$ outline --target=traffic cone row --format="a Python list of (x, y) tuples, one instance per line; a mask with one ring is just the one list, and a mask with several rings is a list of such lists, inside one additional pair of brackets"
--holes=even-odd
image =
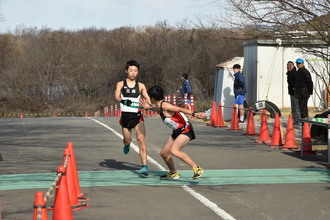
[[(275, 117), (273, 129), (272, 138), (270, 138), (267, 121), (266, 110), (262, 110), (261, 119), (261, 125), (260, 127), (259, 138), (254, 142), (267, 144), (270, 148), (279, 148), (282, 150), (295, 150), (300, 148), (296, 146), (295, 139), (293, 122), (291, 113), (288, 117), (288, 123), (286, 131), (284, 145), (282, 137), (280, 117), (278, 113), (275, 114)], [(212, 112), (211, 119), (209, 125), (216, 127), (226, 127), (223, 120), (222, 107), (223, 107), (220, 102), (217, 110), (216, 108), (216, 104), (214, 101), (212, 104)], [(312, 149), (310, 130), (310, 127), (308, 123), (304, 123), (303, 127), (302, 148), (302, 152), (305, 154), (316, 154)], [(254, 121), (254, 115), (252, 111), (252, 107), (250, 107), (248, 115), (246, 131), (244, 135), (256, 135)], [(234, 131), (241, 130), (238, 124), (237, 109), (236, 105), (233, 105), (231, 125), (228, 130)], [(301, 152), (300, 150), (296, 152)], [(217, 114), (214, 113), (217, 112)]]
[[(90, 204), (83, 203), (80, 201), (85, 201), (89, 199), (80, 191), (80, 186), (74, 152), (73, 145), (70, 141), (64, 150), (63, 157), (64, 166), (59, 166), (57, 170), (57, 175), (60, 174), (59, 180), (56, 185), (56, 188), (54, 201), (54, 205), (47, 209), (53, 210), (53, 220), (69, 220), (73, 219), (72, 211), (76, 211), (90, 206)], [(45, 200), (43, 194), (37, 191), (34, 206), (34, 213), (33, 220), (41, 219), (46, 220), (48, 219), (46, 211)], [(64, 163), (66, 161), (68, 163)], [(68, 158), (68, 160), (65, 159)]]

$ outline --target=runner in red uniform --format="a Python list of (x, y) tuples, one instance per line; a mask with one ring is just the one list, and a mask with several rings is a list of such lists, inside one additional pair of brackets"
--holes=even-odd
[(150, 107), (146, 101), (143, 101), (143, 105), (145, 109), (149, 109), (158, 110), (163, 121), (166, 125), (173, 129), (173, 132), (164, 145), (160, 153), (161, 156), (170, 170), (167, 174), (160, 177), (162, 179), (177, 179), (180, 177), (175, 167), (173, 162), (172, 155), (178, 158), (186, 163), (192, 167), (194, 174), (192, 178), (195, 180), (201, 177), (204, 169), (199, 166), (185, 153), (180, 150), (185, 146), (189, 141), (195, 139), (194, 131), (192, 126), (185, 115), (187, 114), (201, 118), (205, 118), (205, 113), (195, 113), (190, 110), (183, 108), (178, 107), (164, 101), (164, 92), (162, 88), (157, 86), (154, 86), (148, 90), (148, 94), (150, 98), (151, 103), (155, 104), (155, 107)]

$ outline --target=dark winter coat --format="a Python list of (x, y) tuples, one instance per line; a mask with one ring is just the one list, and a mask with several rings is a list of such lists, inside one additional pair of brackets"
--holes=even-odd
[(234, 74), (234, 87), (233, 85), (234, 89), (234, 94), (236, 98), (239, 95), (244, 95), (247, 91), (245, 80), (243, 74), (240, 72), (238, 72)]
[(296, 74), (294, 90), (294, 94), (296, 98), (304, 99), (305, 98), (309, 98), (309, 96), (313, 94), (313, 82), (311, 78), (310, 72), (304, 67), (300, 68), (299, 68)]
[(287, 72), (286, 75), (287, 75), (288, 91), (289, 95), (294, 95), (295, 79), (297, 71), (295, 68), (293, 69), (292, 70)]

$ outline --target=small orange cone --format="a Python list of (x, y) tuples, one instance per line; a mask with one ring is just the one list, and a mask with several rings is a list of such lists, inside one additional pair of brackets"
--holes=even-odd
[(296, 149), (298, 148), (295, 143), (295, 138), (293, 122), (292, 118), (292, 114), (291, 113), (288, 117), (288, 122), (286, 132), (285, 141), (283, 147), (282, 146), (281, 150), (285, 150)]
[(44, 198), (44, 194), (42, 192), (38, 192), (35, 194), (34, 211), (33, 220), (41, 219), (44, 220), (48, 220), (48, 217), (45, 203)]
[(59, 166), (57, 170), (57, 173), (62, 173), (62, 175), (59, 181), (56, 186), (56, 190), (55, 195), (53, 213), (53, 220), (73, 220), (72, 210), (71, 209), (70, 200), (68, 192), (66, 174), (65, 169), (63, 166)]
[(252, 111), (252, 107), (249, 107), (249, 111), (247, 123), (247, 127), (245, 135), (256, 135), (254, 121), (254, 116)]
[(82, 200), (85, 201), (89, 200), (81, 191), (80, 183), (79, 181), (78, 170), (77, 168), (75, 156), (73, 143), (72, 142), (68, 142), (67, 147), (69, 150), (71, 156), (70, 160), (71, 158), (72, 163), (72, 167), (74, 174), (76, 189), (78, 200)]
[(210, 123), (207, 124), (207, 126), (214, 126), (216, 123), (216, 118), (217, 112), (216, 103), (214, 100), (212, 103), (212, 111), (210, 119)]
[(232, 114), (231, 127), (227, 130), (234, 131), (238, 131), (242, 129), (239, 128), (238, 119), (238, 114), (236, 104), (233, 105)]
[(85, 115), (85, 117), (88, 117), (88, 112), (86, 112)]
[(23, 118), (23, 114), (21, 112), (20, 117), (21, 118)]
[(55, 112), (53, 115), (54, 119), (56, 116)]
[(221, 128), (225, 128), (226, 126), (224, 124), (223, 114), (222, 111), (222, 107), (221, 103), (219, 103), (218, 108), (216, 120), (216, 122), (214, 126), (215, 127)]
[(283, 145), (282, 140), (281, 132), (280, 127), (281, 127), (280, 124), (280, 120), (279, 115), (277, 112), (275, 115), (275, 119), (273, 128), (272, 141), (268, 146), (271, 147), (275, 148)]
[[(313, 151), (312, 146), (311, 135), (310, 131), (310, 127), (309, 123), (304, 122), (303, 127), (303, 135), (302, 142), (303, 152), (302, 150), (303, 155), (315, 155), (316, 153), (316, 151)], [(299, 152), (301, 152), (300, 150)]]
[(261, 125), (260, 129), (259, 138), (260, 139), (256, 140), (256, 143), (270, 143), (271, 141), (269, 134), (268, 126), (267, 121), (266, 111), (264, 110), (262, 110), (261, 121)]

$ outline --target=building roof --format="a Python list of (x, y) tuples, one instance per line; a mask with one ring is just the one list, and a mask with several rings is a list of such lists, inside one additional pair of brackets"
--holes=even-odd
[(234, 57), (232, 58), (227, 60), (216, 65), (216, 68), (225, 68), (232, 69), (232, 66), (237, 63), (242, 64), (240, 63), (244, 63), (243, 62), (244, 57)]

